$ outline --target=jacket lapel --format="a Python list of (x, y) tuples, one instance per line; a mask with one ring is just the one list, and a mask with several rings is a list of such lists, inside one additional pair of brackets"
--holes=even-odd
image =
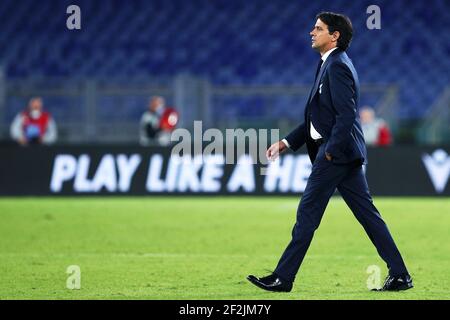
[(329, 64), (331, 59), (330, 58), (341, 51), (339, 48), (338, 48), (331, 53), (323, 64), (317, 77), (313, 87), (310, 94), (308, 101), (310, 103), (317, 91), (322, 77), (326, 69)]

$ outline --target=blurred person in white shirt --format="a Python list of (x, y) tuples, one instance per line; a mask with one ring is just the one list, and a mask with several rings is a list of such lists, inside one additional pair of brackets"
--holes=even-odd
[(360, 109), (359, 113), (361, 121), (361, 124), (366, 144), (366, 145), (371, 146), (387, 146), (391, 145), (393, 141), (391, 133), (388, 124), (383, 119), (376, 117), (374, 109), (368, 106), (365, 106)]
[(17, 114), (12, 123), (10, 129), (11, 138), (19, 144), (23, 146), (41, 144), (51, 144), (55, 142), (57, 138), (57, 130), (55, 121), (49, 112), (43, 110), (43, 101), (41, 97), (32, 97), (29, 102), (27, 109)]
[(160, 96), (153, 96), (150, 100), (147, 111), (142, 116), (140, 122), (140, 145), (147, 146), (153, 144), (162, 145), (166, 145), (170, 144), (170, 136), (178, 121), (178, 113), (174, 108), (166, 107), (165, 99)]

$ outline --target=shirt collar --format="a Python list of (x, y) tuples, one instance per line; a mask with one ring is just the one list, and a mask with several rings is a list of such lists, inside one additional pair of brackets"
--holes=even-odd
[(325, 53), (323, 54), (321, 58), (324, 63), (328, 57), (333, 51), (337, 49), (337, 47), (335, 47), (329, 50)]

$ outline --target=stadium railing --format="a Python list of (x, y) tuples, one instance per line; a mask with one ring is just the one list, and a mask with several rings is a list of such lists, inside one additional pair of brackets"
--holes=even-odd
[[(138, 123), (142, 114), (147, 108), (149, 97), (153, 95), (161, 95), (165, 97), (168, 105), (173, 106), (179, 110), (181, 117), (179, 126), (191, 130), (195, 120), (203, 120), (203, 128), (215, 127), (223, 130), (227, 128), (279, 128), (282, 135), (286, 133), (302, 119), (304, 105), (310, 90), (310, 85), (297, 84), (287, 85), (217, 85), (206, 79), (185, 75), (181, 75), (162, 81), (141, 78), (121, 80), (67, 79), (50, 79), (46, 78), (4, 81), (0, 85), (0, 136), (3, 141), (9, 138), (9, 126), (14, 116), (25, 108), (29, 98), (36, 95), (44, 98), (44, 107), (54, 115), (59, 131), (58, 143), (138, 143)], [(396, 115), (398, 108), (398, 87), (392, 84), (382, 85), (364, 84), (361, 90), (362, 101), (370, 101), (381, 117), (388, 121), (395, 131)]]

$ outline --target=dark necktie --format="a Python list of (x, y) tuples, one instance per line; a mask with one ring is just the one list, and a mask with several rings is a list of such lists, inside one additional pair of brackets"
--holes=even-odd
[(322, 59), (320, 59), (318, 64), (314, 80), (312, 90), (311, 88), (311, 92), (308, 100), (309, 102), (312, 98), (311, 93), (312, 95), (312, 91), (315, 86), (317, 79), (318, 76), (320, 72), (321, 67), (323, 62)]
[[(314, 87), (317, 80), (317, 78), (319, 74), (323, 61), (324, 60), (320, 59), (318, 64), (316, 72), (314, 81), (312, 91)], [(311, 120), (311, 116), (309, 111), (307, 111), (307, 125), (308, 135), (310, 135), (310, 128)], [(312, 92), (311, 91), (310, 96), (308, 101), (310, 101), (312, 99), (312, 95), (311, 97)], [(307, 108), (308, 110), (309, 104), (309, 103), (308, 103)]]
[(324, 60), (320, 59), (318, 64), (315, 76), (314, 84), (315, 83), (319, 74), (323, 61)]

